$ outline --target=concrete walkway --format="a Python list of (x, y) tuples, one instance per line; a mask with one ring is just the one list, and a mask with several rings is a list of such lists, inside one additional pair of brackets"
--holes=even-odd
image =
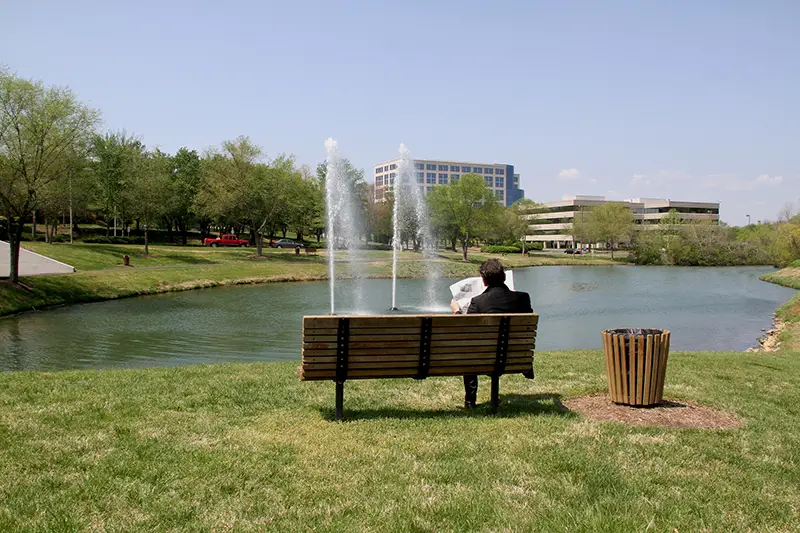
[[(51, 274), (58, 274), (71, 273), (75, 271), (74, 267), (30, 251), (20, 248), (20, 259), (19, 272), (20, 276), (29, 276)], [(10, 246), (8, 242), (0, 241), (0, 278), (7, 278), (10, 274)]]

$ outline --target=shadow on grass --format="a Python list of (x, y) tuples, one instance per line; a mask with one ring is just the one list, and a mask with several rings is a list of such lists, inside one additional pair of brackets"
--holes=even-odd
[[(561, 400), (562, 396), (556, 393), (542, 393), (540, 394), (516, 394), (500, 395), (500, 402), (497, 414), (491, 414), (491, 407), (489, 401), (479, 404), (476, 408), (467, 410), (462, 407), (456, 406), (433, 410), (427, 410), (396, 408), (362, 409), (348, 409), (346, 398), (344, 408), (344, 421), (379, 419), (423, 419), (456, 418), (494, 417), (505, 418), (519, 416), (560, 416), (570, 418), (577, 418), (575, 414), (564, 406)], [(324, 418), (331, 421), (335, 421), (335, 410), (331, 408), (324, 408), (319, 411)]]

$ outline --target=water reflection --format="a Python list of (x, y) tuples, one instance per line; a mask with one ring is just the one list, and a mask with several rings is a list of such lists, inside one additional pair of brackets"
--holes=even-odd
[[(55, 370), (77, 368), (139, 367), (245, 361), (298, 360), (302, 315), (329, 313), (327, 283), (299, 283), (221, 288), (68, 307), (0, 319), (0, 370)], [(766, 268), (729, 268), (715, 269), (611, 267), (542, 267), (515, 271), (516, 287), (531, 293), (533, 307), (541, 315), (537, 346), (540, 350), (600, 348), (600, 330), (618, 327), (658, 327), (673, 330), (672, 347), (676, 350), (742, 350), (754, 344), (762, 329), (770, 326), (771, 315), (794, 291), (757, 280)], [(423, 280), (398, 280), (397, 301), (402, 313), (448, 313), (450, 279), (439, 282), (435, 289), (441, 296), (441, 305), (423, 306), (425, 285)], [(391, 280), (360, 280), (367, 313), (387, 313), (391, 303)], [(343, 314), (356, 308), (353, 282), (339, 282), (336, 288), (337, 309)]]

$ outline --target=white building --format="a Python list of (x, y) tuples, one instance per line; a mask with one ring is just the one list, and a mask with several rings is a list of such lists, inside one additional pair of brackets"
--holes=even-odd
[[(463, 174), (472, 173), (477, 174), (483, 177), (487, 185), (495, 194), (502, 205), (509, 206), (524, 197), (524, 190), (519, 188), (519, 175), (514, 173), (514, 166), (506, 164), (473, 163), (441, 160), (425, 160), (413, 159), (416, 178), (421, 191), (426, 194), (435, 186), (444, 185), (458, 181)], [(394, 159), (377, 164), (374, 168), (374, 201), (383, 201), (387, 191), (393, 187), (400, 159)]]
[[(562, 200), (543, 204), (541, 212), (525, 216), (531, 221), (526, 238), (526, 242), (542, 242), (545, 248), (568, 248), (577, 246), (571, 232), (575, 218), (586, 216), (591, 209), (609, 202), (602, 196), (575, 195), (577, 196), (565, 196)], [(639, 229), (657, 229), (661, 219), (674, 210), (681, 220), (719, 222), (719, 203), (679, 201), (653, 198), (633, 198), (622, 201), (633, 211), (634, 222)], [(587, 243), (577, 243), (582, 245)]]

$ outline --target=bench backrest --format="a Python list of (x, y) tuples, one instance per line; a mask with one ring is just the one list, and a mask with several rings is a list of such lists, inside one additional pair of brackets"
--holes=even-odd
[(455, 376), (467, 374), (483, 374), (494, 375), (532, 372), (533, 352), (538, 318), (538, 314), (444, 315), (315, 316), (304, 316), (303, 322), (302, 366), (298, 369), (301, 380), (333, 380), (342, 382), (348, 379), (393, 378), (411, 377), (420, 379), (430, 376)]

